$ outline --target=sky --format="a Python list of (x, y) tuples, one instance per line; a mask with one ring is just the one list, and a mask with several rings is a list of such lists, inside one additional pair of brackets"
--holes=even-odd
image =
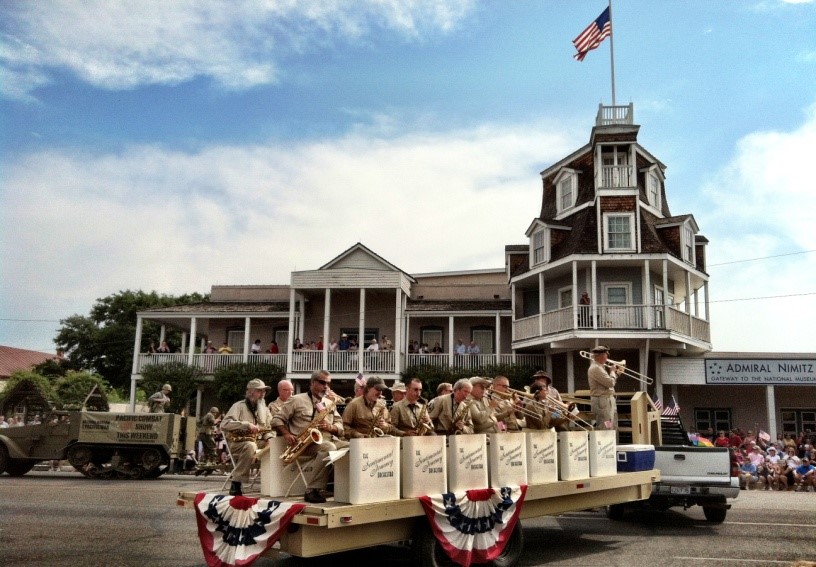
[(87, 315), (96, 300), (130, 288), (169, 294), (208, 293), (212, 285), (288, 284), (291, 271), (318, 268), (359, 241), (408, 273), (501, 268), (505, 244), (525, 244), (525, 231), (541, 209), (541, 171), (587, 143), (599, 104), (612, 104), (610, 50), (613, 46), (616, 103), (633, 103), (640, 144), (666, 165), (666, 192), (672, 215), (693, 214), (708, 244), (712, 342), (715, 351), (814, 353), (816, 300), (816, 207), (811, 203), (816, 176), (805, 167), (816, 158), (816, 4), (813, 0), (747, 0), (735, 3), (703, 0), (614, 0), (613, 35), (578, 63), (572, 41), (607, 6), (605, 1), (349, 0), (237, 0), (230, 2), (65, 0), (0, 2), (0, 344), (52, 353), (60, 321), (74, 314)]

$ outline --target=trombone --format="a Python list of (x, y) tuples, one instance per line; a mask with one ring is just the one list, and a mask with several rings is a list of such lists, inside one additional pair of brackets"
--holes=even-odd
[(536, 399), (535, 395), (529, 392), (510, 388), (508, 392), (502, 392), (489, 388), (487, 391), (488, 396), (515, 402), (522, 398), (525, 402), (515, 409), (527, 417), (532, 417), (537, 419), (541, 418), (540, 410), (546, 410), (552, 413), (558, 413), (565, 419), (573, 423), (578, 427), (585, 430), (592, 430), (593, 426), (588, 422), (581, 418), (574, 412), (570, 406), (547, 394), (543, 400)]
[[(620, 361), (614, 361), (610, 359), (607, 359), (605, 366), (618, 371), (619, 375), (626, 376), (644, 384), (649, 385), (653, 384), (654, 380), (650, 377), (630, 369), (626, 368), (626, 360)], [(589, 360), (593, 360), (591, 352), (583, 351), (579, 351), (580, 356)]]

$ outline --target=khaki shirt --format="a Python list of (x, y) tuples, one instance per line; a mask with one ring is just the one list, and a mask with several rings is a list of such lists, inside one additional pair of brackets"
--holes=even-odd
[[(342, 417), (345, 435), (346, 439), (371, 437), (374, 425), (381, 429), (384, 435), (403, 436), (404, 432), (397, 429), (390, 423), (390, 413), (385, 405), (368, 404), (364, 396), (357, 396), (348, 404), (347, 404)], [(378, 415), (376, 421), (374, 414), (375, 407)]]
[(593, 361), (588, 370), (588, 379), (591, 396), (614, 396), (614, 387), (616, 383), (616, 376), (614, 372), (610, 374), (605, 367)]
[(198, 433), (206, 435), (212, 435), (216, 424), (216, 420), (214, 415), (210, 411), (204, 416), (202, 418), (198, 426)]
[(340, 438), (343, 434), (343, 425), (339, 414), (336, 410), (335, 404), (325, 397), (321, 400), (314, 398), (309, 391), (290, 397), (283, 405), (278, 413), (272, 417), (271, 422), (274, 428), (285, 426), (293, 435), (298, 436), (308, 428), (318, 425), (312, 423), (313, 419), (322, 411), (315, 406), (321, 402), (324, 408), (331, 408), (322, 421), (332, 426), (332, 435)]
[[(453, 421), (454, 411), (458, 409), (460, 404), (454, 404), (454, 393), (434, 398), (432, 407), (430, 409), (429, 413), (435, 424), (435, 430), (437, 434), (446, 435), (455, 434), (456, 430)], [(473, 424), (469, 411), (466, 411), (464, 418), (464, 428), (461, 432), (468, 434), (473, 433)], [(462, 403), (468, 404), (467, 400)]]
[(254, 424), (263, 429), (271, 430), (257, 436), (261, 439), (267, 439), (272, 437), (270, 418), (270, 414), (263, 400), (259, 400), (254, 412), (250, 408), (246, 400), (247, 399), (234, 403), (222, 420), (221, 427), (222, 431), (227, 432), (235, 432), (248, 431), (250, 425)]
[(498, 405), (494, 410), (494, 414), (497, 420), (504, 423), (507, 431), (520, 431), (525, 425), (525, 420), (523, 415), (516, 408), (513, 400), (509, 399), (505, 400), (503, 399), (498, 401)]
[(497, 420), (493, 410), (488, 404), (485, 398), (479, 399), (472, 398), (470, 400), (470, 408), (469, 412), (473, 423), (473, 429), (474, 433), (494, 433), (498, 432)]
[(269, 403), (268, 408), (272, 417), (278, 414), (283, 406), (285, 402), (278, 397), (277, 399)]
[[(393, 405), (390, 412), (391, 422), (395, 428), (405, 433), (416, 432), (420, 415), (425, 404), (417, 401), (412, 408), (407, 399), (403, 399)], [(425, 435), (436, 435), (433, 431), (434, 426), (430, 419), (429, 411), (426, 408), (423, 421), (429, 424), (429, 429), (426, 428)]]

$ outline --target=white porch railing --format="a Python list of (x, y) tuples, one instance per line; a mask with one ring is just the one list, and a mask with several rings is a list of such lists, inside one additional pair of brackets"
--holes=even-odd
[(633, 186), (632, 168), (627, 165), (617, 165), (613, 166), (602, 166), (601, 171), (601, 181), (600, 188), (608, 188), (629, 187)]
[[(201, 369), (207, 374), (212, 374), (218, 369), (243, 362), (243, 354), (194, 354), (192, 365)], [(182, 353), (174, 353), (170, 354), (140, 354), (137, 361), (137, 373), (141, 372), (143, 368), (149, 365), (159, 365), (173, 362), (187, 364), (190, 355)], [(247, 362), (271, 363), (286, 368), (286, 354), (262, 354), (254, 355), (250, 354)]]
[(511, 365), (515, 364), (544, 367), (546, 360), (545, 355), (503, 354), (454, 355), (453, 360), (453, 365), (449, 366), (449, 356), (446, 352), (442, 354), (406, 354), (406, 366), (429, 366), (441, 369), (445, 369), (450, 367), (460, 369), (475, 369), (497, 365)]

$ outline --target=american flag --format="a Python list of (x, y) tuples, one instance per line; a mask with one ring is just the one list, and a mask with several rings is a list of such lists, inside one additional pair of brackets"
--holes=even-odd
[(612, 31), (609, 6), (596, 19), (572, 41), (578, 52), (574, 56), (578, 61), (582, 61), (588, 52), (598, 47), (605, 38), (611, 35)]
[(671, 402), (667, 406), (663, 408), (661, 416), (667, 416), (671, 417), (678, 416), (680, 412), (680, 406), (676, 401), (673, 396)]
[(662, 402), (659, 398), (655, 398), (655, 399), (653, 402), (653, 403), (655, 407), (658, 411), (661, 411), (663, 407)]

